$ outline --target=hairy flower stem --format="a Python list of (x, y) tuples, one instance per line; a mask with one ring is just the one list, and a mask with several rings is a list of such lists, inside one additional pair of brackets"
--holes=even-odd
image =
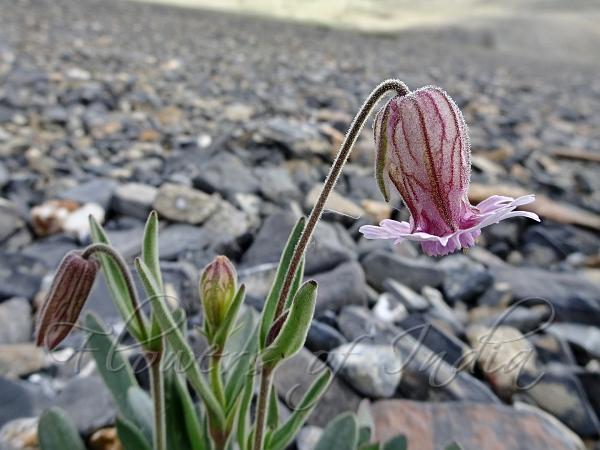
[(334, 187), (356, 141), (372, 109), (382, 96), (389, 91), (394, 90), (401, 96), (406, 95), (410, 92), (407, 86), (399, 80), (389, 79), (378, 85), (370, 94), (361, 107), (350, 126), (337, 154), (318, 199), (311, 212), (293, 254), (278, 300), (274, 317), (279, 317), (282, 312), (299, 264), (310, 241), (315, 228), (321, 216), (328, 197)]
[[(122, 256), (113, 248), (107, 244), (99, 243), (95, 243), (85, 248), (81, 256), (86, 259), (97, 253), (101, 253), (109, 256), (118, 267), (124, 278), (134, 314), (134, 318), (137, 322), (140, 330), (143, 333), (144, 337), (147, 336), (146, 324), (142, 316), (141, 306), (138, 297), (131, 272)], [(124, 317), (125, 321), (130, 318)]]
[(267, 407), (271, 390), (273, 368), (269, 366), (263, 366), (261, 373), (261, 378), (256, 415), (256, 422), (254, 440), (253, 450), (263, 450), (263, 446), (265, 422), (267, 411)]
[(150, 366), (150, 387), (153, 401), (154, 413), (154, 431), (153, 436), (154, 446), (154, 450), (166, 450), (166, 416), (164, 394), (164, 379), (161, 366), (162, 356), (163, 352), (147, 353), (146, 358)]
[[(399, 80), (389, 79), (378, 85), (371, 93), (365, 101), (351, 124), (338, 152), (317, 201), (313, 207), (293, 254), (282, 288), (279, 295), (274, 316), (276, 318), (280, 316), (282, 312), (298, 267), (310, 241), (315, 228), (321, 216), (328, 197), (334, 187), (354, 145), (370, 113), (375, 105), (386, 92), (393, 90), (399, 95), (406, 95), (410, 92), (407, 86)], [(272, 378), (273, 368), (264, 366), (261, 373), (261, 382), (259, 394), (253, 450), (262, 450), (265, 420)]]

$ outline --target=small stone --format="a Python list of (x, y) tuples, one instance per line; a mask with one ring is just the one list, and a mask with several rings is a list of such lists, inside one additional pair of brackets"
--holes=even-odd
[(69, 232), (83, 240), (89, 233), (89, 228), (88, 219), (89, 215), (94, 216), (97, 221), (103, 223), (105, 211), (100, 205), (93, 203), (87, 203), (82, 205), (72, 200), (50, 200), (42, 204), (34, 207), (31, 209), (31, 219), (34, 230), (38, 236), (46, 236), (62, 232)]
[(385, 293), (379, 296), (377, 302), (373, 308), (373, 313), (375, 317), (385, 322), (397, 322), (403, 320), (408, 315), (407, 308), (393, 297), (389, 294)]
[(419, 311), (425, 311), (430, 307), (430, 303), (425, 298), (406, 286), (392, 279), (387, 279), (384, 283), (387, 292), (393, 295), (393, 297), (405, 306), (407, 310), (412, 312)]
[(296, 437), (296, 446), (298, 450), (314, 450), (323, 432), (322, 428), (314, 426), (306, 426), (301, 428)]
[(347, 262), (330, 271), (318, 274), (312, 277), (318, 284), (318, 290), (316, 310), (317, 315), (327, 309), (336, 311), (345, 305), (361, 305), (366, 304), (367, 295), (366, 297), (367, 288), (364, 273), (360, 265), (356, 262)]
[[(15, 381), (0, 377), (0, 398), (3, 400), (0, 403), (0, 427), (9, 422), (19, 418), (29, 418), (35, 415), (34, 411), (35, 401), (32, 391), (27, 388), (25, 383), (20, 381)], [(6, 435), (2, 431), (1, 435)]]
[(235, 122), (245, 122), (251, 119), (254, 114), (254, 110), (253, 106), (246, 104), (239, 103), (235, 103), (230, 105), (225, 106), (223, 114), (224, 119)]
[(111, 206), (114, 211), (120, 214), (131, 216), (144, 220), (146, 219), (157, 197), (158, 189), (153, 186), (139, 183), (126, 183), (116, 188)]
[(402, 376), (402, 362), (392, 346), (374, 345), (359, 343), (349, 343), (331, 351), (328, 358), (328, 362), (336, 372), (340, 374), (349, 384), (363, 394), (372, 398), (385, 398), (393, 396)]
[(28, 299), (32, 299), (38, 291), (46, 269), (37, 258), (20, 253), (8, 252), (4, 252), (0, 250), (0, 300), (3, 300), (14, 297), (23, 297)]
[(367, 255), (361, 262), (366, 274), (367, 280), (373, 287), (380, 291), (384, 291), (385, 287), (384, 283), (388, 278), (399, 282), (419, 292), (425, 286), (437, 287), (442, 284), (445, 275), (443, 270), (438, 267), (435, 263), (429, 260), (409, 258), (395, 255), (386, 252), (376, 251)]
[(0, 189), (1, 189), (8, 183), (10, 179), (10, 175), (4, 164), (3, 165), (0, 161)]
[(193, 180), (193, 185), (197, 188), (209, 193), (218, 193), (231, 200), (236, 193), (257, 193), (259, 188), (259, 183), (249, 167), (239, 158), (231, 153), (219, 152), (209, 160), (202, 165), (202, 169)]
[(392, 211), (392, 207), (388, 203), (367, 199), (366, 199), (361, 202), (361, 206), (365, 212), (367, 217), (371, 219), (373, 222), (378, 223), (385, 219), (390, 219)]
[(0, 376), (13, 379), (36, 372), (45, 367), (46, 363), (45, 354), (44, 350), (36, 346), (32, 343), (21, 343), (17, 344), (6, 344), (0, 345)]
[(467, 328), (467, 336), (471, 345), (475, 351), (476, 359), (472, 362), (477, 364), (496, 392), (504, 398), (508, 398), (519, 389), (518, 379), (521, 374), (528, 374), (534, 377), (539, 372), (536, 362), (537, 355), (533, 346), (517, 328), (501, 325), (493, 328), (480, 325), (474, 325)]
[(215, 212), (219, 204), (219, 200), (218, 196), (212, 196), (200, 191), (187, 186), (165, 183), (159, 188), (157, 196), (154, 202), (154, 207), (160, 215), (172, 221), (189, 223), (194, 225), (202, 223)]
[(443, 284), (443, 290), (446, 298), (452, 305), (458, 301), (462, 301), (469, 304), (475, 302), (482, 293), (491, 285), (493, 280), (491, 275), (487, 271), (484, 266), (472, 260), (464, 255), (451, 255), (443, 259), (440, 265), (446, 272)]
[[(326, 202), (324, 212), (332, 212), (355, 219), (359, 218), (364, 214), (364, 210), (357, 204), (338, 193), (333, 191), (329, 196)], [(315, 204), (323, 188), (323, 184), (317, 184), (307, 193), (305, 204), (307, 209), (311, 209)]]
[(38, 433), (38, 418), (32, 417), (30, 418), (19, 418), (6, 423), (0, 428), (0, 449), (5, 450), (39, 450)]
[(310, 327), (305, 344), (307, 348), (316, 353), (323, 352), (327, 352), (346, 343), (346, 340), (342, 334), (330, 325), (317, 320), (313, 320)]
[(105, 211), (109, 208), (112, 196), (117, 187), (117, 183), (114, 180), (105, 178), (96, 178), (78, 185), (63, 192), (58, 195), (58, 198), (64, 200), (71, 200), (80, 204), (93, 203), (100, 205)]
[(222, 199), (218, 204), (216, 210), (203, 225), (203, 229), (234, 238), (238, 238), (247, 232), (250, 227), (250, 223), (247, 214), (236, 208), (227, 201)]
[(288, 170), (284, 167), (259, 167), (254, 170), (255, 175), (260, 181), (259, 191), (263, 198), (279, 204), (285, 204), (291, 200), (296, 199), (300, 196), (300, 191), (294, 183)]
[(0, 344), (11, 344), (31, 341), (32, 331), (31, 308), (28, 300), (23, 298), (14, 298), (0, 303)]
[(88, 440), (88, 444), (91, 450), (123, 450), (122, 444), (118, 437), (116, 427), (109, 427), (107, 428), (103, 428), (96, 431), (90, 436)]

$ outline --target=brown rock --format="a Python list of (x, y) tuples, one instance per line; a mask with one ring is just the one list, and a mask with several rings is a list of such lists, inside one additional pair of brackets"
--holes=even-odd
[(88, 445), (91, 450), (123, 450), (123, 447), (118, 437), (117, 432), (115, 427), (111, 427), (109, 428), (103, 428), (93, 433), (89, 438)]
[(382, 442), (402, 433), (407, 437), (409, 448), (423, 450), (443, 450), (450, 442), (457, 442), (465, 449), (506, 450), (583, 450), (584, 446), (580, 439), (565, 427), (536, 409), (520, 410), (504, 405), (479, 404), (460, 402), (434, 403), (423, 403), (404, 400), (385, 400), (374, 403), (371, 408), (375, 424), (375, 439)]

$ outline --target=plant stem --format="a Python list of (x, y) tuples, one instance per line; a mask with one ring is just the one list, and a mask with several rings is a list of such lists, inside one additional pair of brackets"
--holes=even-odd
[(385, 93), (393, 89), (401, 96), (406, 95), (410, 92), (407, 86), (399, 80), (389, 79), (378, 85), (371, 93), (365, 101), (351, 124), (336, 156), (319, 197), (312, 210), (293, 254), (278, 300), (274, 317), (279, 317), (282, 312), (296, 272), (306, 248), (310, 241), (315, 228), (321, 216), (328, 197), (334, 187), (365, 122), (374, 106)]
[[(126, 286), (131, 302), (135, 319), (138, 323), (139, 328), (145, 338), (147, 334), (146, 324), (143, 317), (140, 303), (134, 283), (132, 275), (127, 264), (119, 252), (109, 245), (102, 243), (94, 243), (85, 248), (82, 254), (82, 258), (87, 259), (95, 253), (101, 253), (110, 257), (118, 267), (125, 280)], [(124, 321), (130, 318), (124, 317)]]
[(253, 450), (263, 450), (263, 446), (265, 422), (270, 391), (271, 391), (271, 387), (273, 367), (263, 366), (261, 373), (261, 381), (260, 385), (256, 416), (256, 421)]
[(215, 395), (222, 406), (225, 410), (225, 400), (224, 389), (221, 376), (220, 369), (221, 354), (217, 349), (211, 356), (209, 364), (209, 373), (211, 386)]
[[(310, 241), (315, 228), (321, 216), (328, 197), (334, 187), (365, 122), (374, 106), (384, 94), (391, 90), (395, 90), (399, 96), (407, 95), (410, 91), (402, 81), (390, 79), (383, 82), (374, 89), (365, 101), (351, 124), (336, 156), (319, 197), (312, 210), (295, 249), (279, 295), (274, 316), (276, 318), (281, 315), (299, 264)], [(269, 394), (271, 390), (272, 375), (274, 368), (270, 367), (263, 367), (261, 374), (261, 380), (256, 419), (254, 446), (252, 450), (262, 450), (266, 414)]]
[(153, 429), (154, 450), (166, 450), (166, 417), (164, 395), (164, 382), (161, 364), (162, 356), (162, 352), (151, 353), (147, 354), (146, 358), (150, 366), (150, 387), (153, 401), (154, 413), (154, 431)]

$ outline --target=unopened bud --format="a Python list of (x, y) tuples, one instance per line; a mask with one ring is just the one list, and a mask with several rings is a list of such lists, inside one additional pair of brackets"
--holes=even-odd
[(211, 333), (215, 332), (223, 322), (232, 303), (237, 289), (237, 275), (235, 269), (229, 259), (225, 256), (218, 256), (202, 270), (200, 281), (200, 293), (206, 322)]
[(88, 297), (94, 282), (99, 266), (95, 260), (82, 257), (82, 253), (78, 251), (70, 251), (61, 261), (41, 310), (38, 316), (36, 334), (36, 345), (45, 346), (52, 351), (69, 333), (73, 328)]

